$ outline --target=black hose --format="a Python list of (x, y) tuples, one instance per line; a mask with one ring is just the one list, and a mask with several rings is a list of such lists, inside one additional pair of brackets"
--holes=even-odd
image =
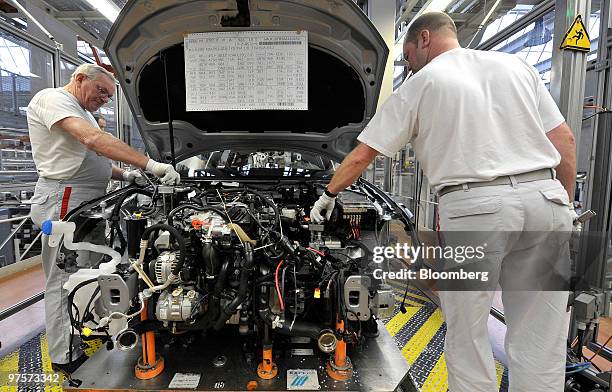
[(131, 188), (126, 191), (117, 201), (112, 211), (111, 217), (112, 216), (119, 216), (120, 209), (127, 198), (134, 194), (141, 194), (150, 197), (152, 197), (152, 192), (146, 190), (141, 188)]
[(120, 221), (120, 211), (126, 199), (132, 195), (137, 194), (142, 194), (147, 196), (152, 197), (152, 193), (144, 189), (138, 188), (131, 188), (126, 191), (117, 201), (112, 211), (111, 216), (111, 222), (110, 227), (111, 231), (110, 238), (110, 243), (112, 247), (114, 240), (114, 233), (117, 232), (118, 237), (120, 241), (120, 253), (123, 254), (127, 246), (127, 242), (124, 236), (119, 223)]
[(225, 286), (225, 281), (229, 264), (229, 260), (226, 260), (222, 265), (216, 281), (215, 284), (214, 289), (214, 293), (215, 297), (218, 297), (224, 288)]
[[(73, 300), (74, 302), (74, 296), (77, 291), (81, 288), (87, 285), (92, 283), (97, 282), (98, 278), (91, 278), (80, 283), (76, 285), (72, 291), (69, 294), (67, 298), (68, 312), (69, 317), (71, 325), (72, 326), (78, 329), (79, 333), (81, 333), (81, 326), (76, 324), (72, 311), (72, 307), (75, 306)], [(73, 353), (73, 349), (72, 345), (73, 341), (73, 336), (74, 335), (70, 334), (69, 351), (69, 362), (73, 361), (72, 355)]]
[(167, 218), (169, 225), (173, 225), (173, 217), (179, 212), (187, 208), (192, 209), (198, 211), (212, 211), (218, 214), (227, 222), (229, 222), (227, 215), (224, 211), (217, 207), (209, 206), (202, 206), (195, 204), (185, 204), (177, 207), (170, 211)]
[(186, 247), (185, 240), (177, 229), (167, 224), (159, 223), (148, 227), (145, 229), (141, 238), (143, 240), (148, 240), (150, 234), (157, 230), (166, 230), (175, 238), (179, 245), (179, 259), (172, 272), (173, 275), (178, 276), (179, 271), (183, 268), (186, 255)]
[(260, 192), (253, 189), (248, 189), (248, 192), (250, 192), (256, 195), (272, 208), (275, 214), (275, 220), (273, 226), (280, 225), (280, 214), (276, 205), (272, 200), (270, 200), (261, 193)]
[[(281, 327), (275, 327), (274, 331), (284, 335), (293, 336), (309, 337), (315, 340), (317, 340), (322, 331), (327, 328), (311, 322), (300, 321), (296, 321), (290, 330), (291, 324), (290, 322), (284, 322)], [(263, 309), (259, 308), (259, 317), (269, 326), (272, 324), (273, 315), (269, 308)]]
[(240, 280), (238, 292), (236, 296), (229, 305), (226, 306), (221, 313), (214, 326), (214, 329), (218, 331), (222, 329), (226, 322), (236, 310), (240, 304), (242, 304), (246, 298), (247, 294), (249, 273), (253, 265), (253, 252), (250, 243), (246, 242), (245, 241), (244, 246), (245, 261), (240, 273)]

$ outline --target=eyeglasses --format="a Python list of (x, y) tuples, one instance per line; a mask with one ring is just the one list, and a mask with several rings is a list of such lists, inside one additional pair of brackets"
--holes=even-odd
[(96, 84), (96, 86), (95, 86), (98, 92), (103, 98), (108, 98), (111, 102), (113, 99), (113, 95), (109, 93), (106, 89)]

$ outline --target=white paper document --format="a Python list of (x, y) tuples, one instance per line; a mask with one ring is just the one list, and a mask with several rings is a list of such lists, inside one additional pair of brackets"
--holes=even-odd
[(184, 39), (186, 96), (186, 111), (246, 110), (308, 110), (308, 36), (306, 31), (243, 31), (241, 32), (224, 32), (194, 33), (186, 35)]

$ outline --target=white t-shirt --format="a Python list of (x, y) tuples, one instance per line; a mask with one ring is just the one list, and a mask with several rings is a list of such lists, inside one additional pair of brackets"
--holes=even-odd
[(32, 98), (27, 109), (27, 118), (33, 158), (40, 177), (60, 180), (69, 179), (78, 171), (88, 149), (75, 138), (56, 124), (60, 120), (69, 117), (79, 117), (89, 122), (93, 127), (99, 127), (93, 115), (82, 107), (74, 96), (63, 88), (48, 88), (40, 91)]
[(405, 82), (384, 103), (357, 139), (390, 158), (410, 141), (426, 176), (436, 191), (445, 186), (470, 182), (489, 181), (499, 176), (517, 174), (544, 168), (555, 168), (560, 162), (561, 156), (545, 134), (562, 123), (564, 119), (535, 69), (514, 54), (458, 48), (441, 54)]

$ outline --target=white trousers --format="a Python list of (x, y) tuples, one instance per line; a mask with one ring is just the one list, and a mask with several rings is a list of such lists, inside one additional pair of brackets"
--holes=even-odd
[[(569, 271), (569, 235), (572, 229), (572, 220), (567, 193), (557, 180), (541, 180), (513, 185), (482, 187), (448, 193), (440, 198), (440, 229), (445, 237), (451, 232), (480, 231), (484, 240), (490, 239), (486, 252), (487, 261), (493, 265), (492, 281), (501, 285), (506, 325), (505, 349), (508, 360), (510, 392), (558, 392), (564, 390), (566, 344), (569, 322), (567, 310), (568, 291), (529, 290), (528, 283), (520, 290), (521, 282), (532, 277), (531, 272), (541, 269), (538, 233), (553, 232), (568, 233), (559, 237), (568, 240), (559, 242), (560, 255), (559, 264), (564, 271)], [(493, 355), (488, 335), (487, 322), (495, 291), (440, 291), (439, 295), (447, 326), (445, 354), (449, 377), (449, 391), (454, 392), (489, 392), (498, 391)], [(513, 287), (509, 291), (503, 287)]]

